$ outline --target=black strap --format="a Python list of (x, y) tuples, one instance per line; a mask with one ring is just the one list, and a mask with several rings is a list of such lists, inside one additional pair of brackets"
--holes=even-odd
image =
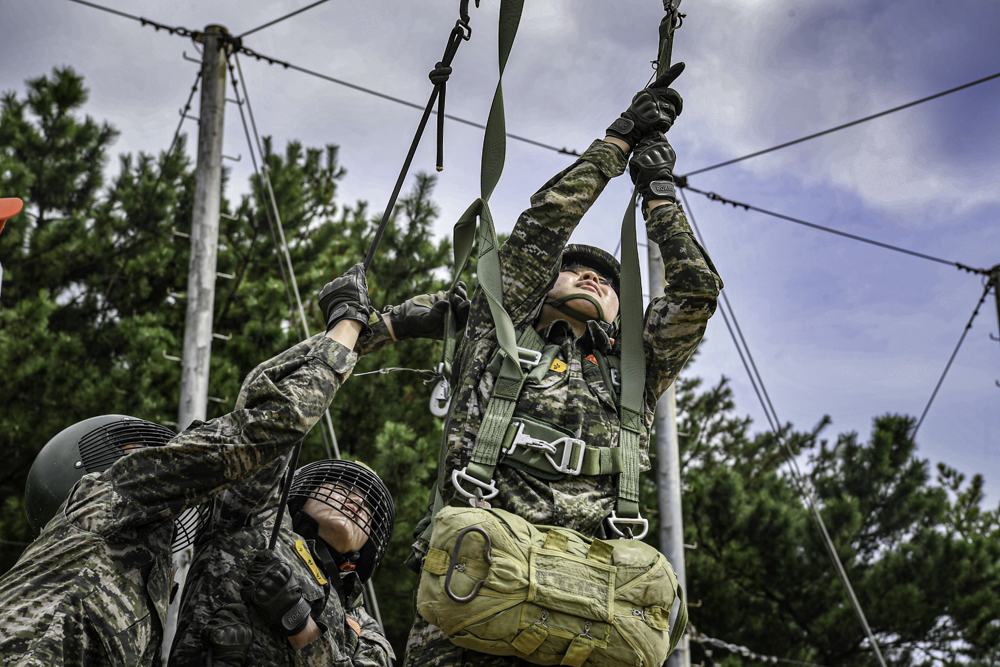
[(451, 63), (461, 42), (469, 40), (472, 32), (469, 23), (468, 0), (463, 0), (459, 18), (449, 35), (448, 40), (442, 60), (438, 62), (430, 75), (435, 84), (426, 106), (388, 203), (364, 261), (364, 268), (367, 273), (386, 228), (402, 186), (436, 100), (440, 97), (438, 116), (438, 148), (437, 169), (442, 170), (444, 105), (446, 81), (451, 72)]

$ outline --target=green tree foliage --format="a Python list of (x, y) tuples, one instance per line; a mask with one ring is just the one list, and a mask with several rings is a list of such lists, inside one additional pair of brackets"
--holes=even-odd
[[(932, 479), (928, 462), (917, 457), (911, 417), (885, 414), (875, 419), (869, 440), (863, 444), (856, 433), (841, 434), (833, 444), (819, 437), (827, 418), (810, 432), (797, 432), (787, 425), (780, 433), (797, 458), (808, 461), (806, 475), (835, 546), (889, 664), (895, 665), (989, 665), (1000, 661), (1000, 510), (983, 511), (982, 477), (976, 475), (968, 486), (961, 474), (941, 464), (937, 480)], [(780, 441), (769, 432), (750, 435), (750, 419), (737, 417), (727, 379), (703, 391), (700, 379), (682, 378), (678, 383), (678, 408), (684, 494), (685, 541), (698, 547), (686, 552), (688, 588), (692, 623), (702, 633), (768, 655), (831, 666), (876, 664), (812, 519), (790, 477)], [(726, 665), (752, 664), (749, 660), (716, 648), (709, 660)], [(693, 659), (699, 663), (705, 654), (693, 643)], [(656, 503), (650, 487), (648, 504)]]
[[(25, 199), (25, 212), (9, 222), (0, 242), (5, 275), (0, 317), (0, 445), (8, 461), (0, 476), (0, 572), (10, 567), (32, 536), (23, 515), (24, 478), (36, 453), (56, 432), (82, 419), (104, 413), (124, 413), (175, 426), (181, 365), (164, 357), (182, 354), (190, 244), (182, 235), (190, 230), (194, 179), (183, 136), (170, 154), (122, 156), (114, 179), (104, 175), (115, 130), (80, 114), (88, 96), (81, 77), (70, 69), (56, 69), (50, 76), (28, 81), (26, 98), (7, 92), (0, 108), (0, 192)], [(397, 502), (397, 530), (383, 570), (375, 579), (389, 633), (400, 648), (413, 616), (409, 594), (416, 577), (400, 566), (411, 539), (408, 531), (424, 514), (442, 428), (426, 409), (431, 389), (411, 373), (363, 375), (350, 380), (330, 411), (342, 454), (371, 464), (384, 478)], [(233, 203), (224, 200), (217, 271), (234, 277), (217, 281), (213, 330), (231, 339), (213, 341), (210, 382), (209, 418), (231, 410), (244, 375), (259, 363), (305, 336), (276, 246), (277, 222), (262, 203), (270, 200), (265, 185), (253, 179), (250, 194)], [(326, 282), (363, 258), (379, 218), (364, 202), (345, 208), (334, 203), (343, 174), (335, 145), (313, 150), (291, 141), (280, 154), (264, 139), (265, 158), (312, 334), (323, 328), (315, 296)], [(431, 228), (438, 212), (431, 201), (434, 177), (417, 175), (413, 188), (396, 206), (369, 275), (372, 302), (378, 306), (398, 303), (415, 294), (441, 290), (440, 269), (448, 262), (449, 244), (433, 240)], [(439, 358), (438, 343), (409, 340), (362, 359), (356, 375), (386, 366), (432, 369)], [(303, 444), (302, 463), (326, 457), (327, 445), (316, 428)]]

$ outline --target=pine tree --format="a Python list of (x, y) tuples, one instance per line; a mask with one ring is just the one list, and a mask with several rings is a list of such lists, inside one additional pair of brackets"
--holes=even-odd
[[(868, 443), (861, 443), (856, 433), (840, 434), (833, 445), (819, 436), (828, 423), (826, 417), (810, 432), (796, 432), (786, 425), (781, 434), (797, 456), (806, 453), (808, 477), (830, 535), (888, 662), (893, 665), (994, 665), (1000, 657), (1000, 578), (999, 510), (983, 511), (982, 479), (977, 475), (966, 489), (963, 476), (942, 464), (937, 481), (931, 479), (929, 463), (916, 456), (912, 417), (886, 414), (875, 419)], [(684, 502), (685, 541), (698, 547), (685, 552), (692, 622), (700, 632), (749, 648), (759, 654), (828, 665), (871, 665), (874, 659), (809, 513), (786, 470), (780, 442), (772, 433), (750, 434), (751, 420), (737, 417), (727, 379), (702, 392), (699, 378), (682, 378), (678, 384)], [(748, 664), (743, 657), (716, 649), (708, 660), (727, 665)], [(696, 646), (694, 660), (704, 656)]]

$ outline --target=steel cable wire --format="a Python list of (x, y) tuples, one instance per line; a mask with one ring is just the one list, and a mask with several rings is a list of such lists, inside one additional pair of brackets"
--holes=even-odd
[(920, 418), (913, 431), (912, 436), (914, 438), (929, 410), (965, 338), (979, 312), (979, 311), (989, 292), (994, 286), (993, 281), (989, 280), (986, 285), (984, 291), (975, 308), (943, 372), (937, 383), (929, 400), (922, 413)]
[(970, 267), (961, 263), (932, 256), (834, 229), (748, 204), (725, 198), (713, 192), (705, 192), (686, 184), (682, 177), (676, 177), (680, 181), (678, 185), (682, 190), (686, 189), (704, 196), (713, 201), (750, 210), (805, 226), (887, 249), (935, 262), (956, 267), (960, 270), (979, 275), (988, 275), (989, 271), (985, 269)]
[(1000, 72), (988, 76), (912, 102), (902, 105), (853, 121), (816, 133), (749, 154), (690, 172), (684, 175), (684, 178), (726, 166), (816, 138), (872, 120), (929, 101), (963, 90), (1000, 77)]
[[(811, 490), (800, 470), (790, 446), (780, 428), (781, 423), (769, 399), (765, 402), (758, 393), (764, 412), (773, 416), (775, 424), (780, 425), (776, 430), (772, 425), (772, 430), (788, 461), (792, 476), (820, 533), (822, 542), (835, 568), (836, 573), (842, 584), (863, 630), (881, 667), (887, 667), (878, 643), (869, 625), (866, 617), (829, 534), (817, 506)], [(688, 202), (682, 188), (681, 194), (688, 218), (703, 247), (707, 247), (699, 230)], [(730, 316), (736, 321), (735, 315), (730, 306), (728, 299), (724, 297), (722, 311), (728, 308)], [(740, 345), (731, 328), (730, 333), (739, 351)], [(764, 383), (758, 371), (755, 376), (763, 389)], [(741, 333), (740, 339), (746, 345)], [(753, 382), (753, 373), (750, 380)]]
[(318, 0), (318, 1), (299, 9), (289, 13), (283, 16), (238, 35), (241, 39), (246, 36), (285, 20), (328, 1), (326, 0)]

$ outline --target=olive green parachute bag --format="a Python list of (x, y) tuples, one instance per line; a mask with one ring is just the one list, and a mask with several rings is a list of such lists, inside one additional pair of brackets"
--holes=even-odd
[[(419, 616), (440, 628), (455, 645), (490, 654), (515, 656), (535, 664), (604, 667), (661, 666), (679, 640), (687, 624), (687, 608), (674, 570), (660, 552), (638, 540), (594, 540), (569, 529), (537, 526), (509, 512), (497, 509), (445, 507), (436, 514), (428, 555), (424, 558), (417, 600)], [(678, 618), (668, 624), (671, 607), (679, 599)]]

